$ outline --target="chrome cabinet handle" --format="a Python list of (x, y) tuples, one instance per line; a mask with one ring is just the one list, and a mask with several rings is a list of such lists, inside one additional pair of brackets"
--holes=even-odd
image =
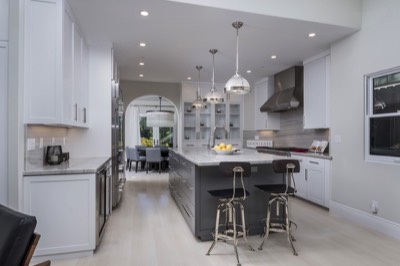
[(77, 103), (74, 105), (75, 109), (75, 121), (79, 120), (78, 119), (78, 104)]
[(319, 165), (319, 162), (315, 161), (310, 161), (312, 160), (308, 161), (312, 164), (314, 164)]
[(308, 181), (308, 171), (309, 170), (305, 169), (305, 180)]
[(87, 121), (87, 108), (85, 108), (87, 107), (83, 108), (83, 122), (86, 123)]

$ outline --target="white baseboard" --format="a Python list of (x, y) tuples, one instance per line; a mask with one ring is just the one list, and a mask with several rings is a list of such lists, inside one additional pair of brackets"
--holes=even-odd
[(400, 240), (400, 224), (395, 223), (390, 221), (361, 211), (332, 201), (330, 203), (330, 214), (346, 218), (354, 222), (373, 230), (384, 234), (389, 236)]

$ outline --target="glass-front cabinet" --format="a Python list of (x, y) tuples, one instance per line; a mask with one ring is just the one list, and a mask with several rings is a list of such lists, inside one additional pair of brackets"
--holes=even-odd
[[(207, 103), (207, 108), (203, 109), (192, 109), (192, 101), (196, 98), (196, 92), (198, 87), (198, 83), (186, 82), (182, 82), (181, 102), (182, 140), (182, 147), (207, 147), (212, 141), (215, 134), (215, 145), (222, 142), (231, 144), (235, 147), (241, 147), (242, 143), (243, 115), (243, 110), (242, 106), (243, 100), (243, 96), (230, 95), (229, 97), (225, 96), (225, 102), (213, 104)], [(205, 95), (209, 92), (211, 83), (200, 83), (201, 95)], [(219, 91), (223, 90), (225, 84), (216, 84)]]
[(192, 103), (185, 102), (184, 105), (184, 120), (183, 118), (184, 138), (185, 142), (194, 142), (196, 139), (196, 110), (192, 108)]

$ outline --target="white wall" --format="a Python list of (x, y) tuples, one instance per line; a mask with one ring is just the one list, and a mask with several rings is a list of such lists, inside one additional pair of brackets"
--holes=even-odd
[(397, 208), (400, 201), (400, 166), (395, 166), (364, 162), (364, 98), (363, 75), (400, 65), (400, 37), (399, 33), (400, 18), (399, 14), (400, 6), (400, 0), (364, 0), (363, 5), (363, 15), (362, 28), (359, 32), (331, 46), (331, 107), (332, 119), (331, 138), (341, 137), (341, 143), (331, 143), (331, 153), (333, 157), (332, 166), (332, 201), (366, 213), (370, 213), (370, 202), (376, 199), (379, 203), (379, 211), (377, 216), (396, 223), (400, 223), (400, 213)]
[(90, 46), (89, 51), (89, 110), (88, 108), (89, 129), (69, 129), (68, 134), (69, 142), (71, 143), (70, 150), (70, 157), (111, 157), (111, 88), (112, 70), (111, 72), (112, 53), (111, 46)]

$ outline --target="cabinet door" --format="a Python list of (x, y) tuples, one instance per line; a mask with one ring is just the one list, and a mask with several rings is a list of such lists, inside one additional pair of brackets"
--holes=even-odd
[(184, 139), (183, 140), (183, 144), (195, 142), (198, 138), (197, 137), (197, 119), (198, 121), (196, 109), (192, 109), (192, 103), (190, 102), (185, 102), (183, 106), (184, 109), (183, 114), (183, 135)]
[(62, 98), (60, 83), (62, 79), (62, 75), (61, 71), (62, 67), (61, 48), (62, 35), (61, 28), (61, 17), (58, 12), (61, 8), (61, 1), (44, 1), (26, 0), (25, 33), (24, 39), (25, 41), (25, 60), (24, 64), (25, 70), (24, 91), (25, 103), (24, 107), (25, 115), (25, 122), (30, 123), (43, 123), (47, 124), (60, 123), (60, 119), (63, 111), (60, 99)]
[(310, 200), (318, 204), (323, 205), (325, 204), (325, 168), (317, 165), (320, 163), (315, 160), (309, 160), (309, 164), (306, 169), (306, 174), (307, 186), (308, 196), (309, 200)]
[(300, 166), (300, 172), (294, 174), (294, 177), (296, 189), (297, 190), (296, 195), (303, 198), (307, 198), (307, 183), (305, 173), (305, 163), (303, 162), (303, 158), (301, 157), (292, 156), (293, 159), (295, 159), (299, 160)]
[(9, 11), (9, 0), (0, 0), (0, 41), (7, 41), (8, 39), (8, 29)]
[(77, 106), (73, 103), (74, 71), (74, 24), (73, 19), (67, 8), (64, 8), (63, 12), (63, 77), (63, 89), (64, 117), (66, 122), (70, 123), (75, 122), (76, 114), (76, 110)]
[(45, 255), (84, 251), (91, 251), (95, 249), (96, 239), (96, 200), (95, 178), (94, 174), (77, 174), (75, 175), (61, 175), (27, 176), (24, 177), (24, 212), (28, 214), (36, 216), (38, 222), (36, 229), (41, 234), (41, 238), (35, 252), (36, 255)]
[(76, 106), (76, 107), (74, 111), (74, 116), (73, 118), (75, 123), (80, 124), (82, 120), (82, 109), (80, 100), (81, 96), (82, 86), (82, 43), (83, 41), (80, 33), (77, 27), (75, 25), (74, 30), (74, 76), (73, 99), (73, 105)]
[(89, 51), (88, 47), (84, 41), (83, 39), (82, 42), (82, 64), (81, 87), (81, 91), (79, 100), (81, 109), (80, 110), (81, 114), (81, 118), (80, 122), (87, 126), (89, 122), (88, 116), (89, 106), (89, 91), (88, 74), (89, 76), (88, 67), (88, 63)]
[(329, 128), (329, 109), (328, 105), (329, 101), (328, 98), (329, 76), (330, 56), (326, 56), (308, 63), (304, 65), (304, 128), (308, 129), (323, 128)]
[(260, 112), (260, 108), (272, 95), (274, 91), (273, 81), (269, 78), (260, 81), (256, 83), (254, 91), (255, 91), (255, 104), (254, 108), (255, 120), (255, 130), (280, 130), (280, 114), (278, 113)]
[(241, 139), (242, 130), (241, 129), (241, 105), (238, 103), (230, 103), (229, 106), (228, 126), (229, 128), (229, 137), (230, 141), (239, 140)]
[(7, 160), (8, 156), (7, 155), (8, 150), (7, 148), (7, 133), (8, 125), (7, 127), (8, 115), (8, 106), (7, 102), (8, 96), (8, 43), (6, 42), (0, 41), (0, 126), (0, 166), (0, 204), (7, 205), (8, 199)]

